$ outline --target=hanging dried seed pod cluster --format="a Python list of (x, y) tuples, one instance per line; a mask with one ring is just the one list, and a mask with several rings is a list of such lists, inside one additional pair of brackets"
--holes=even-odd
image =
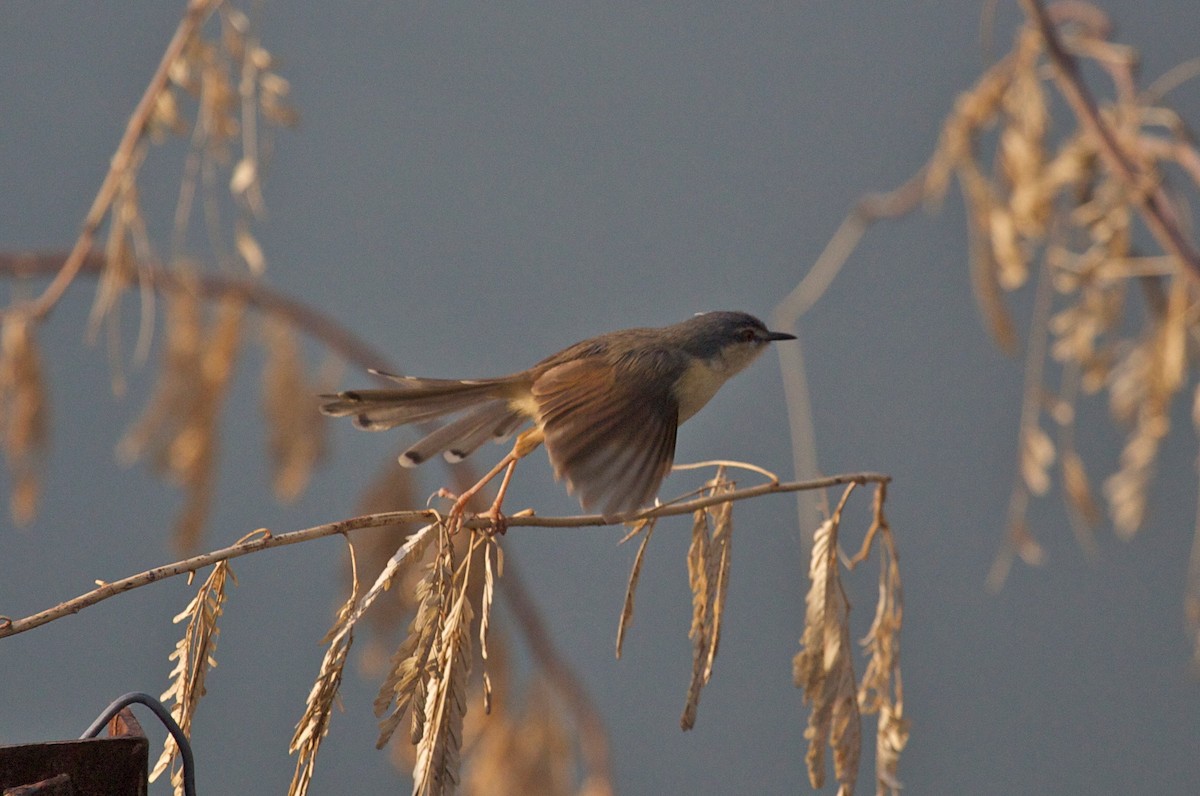
[(26, 317), (10, 315), (5, 317), (0, 333), (0, 436), (11, 481), (10, 512), (16, 524), (23, 525), (33, 520), (40, 490), (40, 471), (47, 437), (48, 411), (38, 346), (33, 333), (34, 326)]
[[(725, 502), (697, 510), (693, 516), (692, 538), (687, 557), (688, 575), (693, 597), (693, 611), (689, 634), (693, 644), (693, 667), (684, 710), (680, 722), (682, 729), (689, 730), (694, 727), (701, 691), (710, 680), (718, 648), (731, 564), (732, 540), (732, 502)], [(725, 466), (719, 466), (716, 473), (701, 493), (711, 496), (732, 492), (736, 485), (725, 478)]]
[(805, 623), (800, 650), (793, 659), (793, 679), (811, 710), (805, 736), (808, 741), (807, 766), (812, 787), (822, 788), (826, 775), (825, 748), (831, 749), (840, 795), (850, 796), (857, 780), (862, 741), (862, 714), (876, 714), (876, 786), (878, 794), (899, 794), (898, 766), (900, 755), (908, 739), (908, 723), (905, 718), (900, 673), (900, 632), (903, 618), (901, 585), (894, 539), (884, 513), (886, 483), (877, 486), (871, 523), (860, 551), (850, 565), (866, 560), (874, 544), (879, 546), (881, 569), (875, 618), (863, 644), (870, 657), (861, 685), (856, 684), (849, 624), (850, 605), (842, 585), (838, 541), (843, 511), (855, 485), (850, 483), (830, 517), (816, 530), (809, 571), (810, 588), (806, 598)]
[[(262, 318), (262, 336), (265, 359), (262, 375), (262, 397), (263, 417), (268, 429), (268, 451), (273, 473), (273, 484), (276, 497), (282, 501), (294, 501), (306, 488), (314, 469), (325, 454), (327, 424), (319, 414), (317, 395), (328, 391), (328, 386), (309, 378), (295, 330), (288, 324), (277, 318), (266, 316)], [(405, 508), (410, 503), (392, 508)]]
[(210, 313), (193, 291), (181, 290), (171, 293), (165, 318), (166, 338), (156, 386), (143, 413), (118, 445), (118, 456), (127, 463), (148, 457), (153, 467), (185, 490), (187, 498), (176, 524), (176, 542), (182, 549), (191, 550), (198, 544), (209, 512), (215, 481), (220, 412), (233, 374), (241, 343), (245, 307), (240, 301), (221, 302)]
[[(292, 124), (296, 114), (287, 106), (288, 83), (275, 72), (271, 54), (261, 45), (248, 15), (227, 0), (195, 0), (190, 5), (129, 122), (74, 248), (43, 293), (33, 301), (18, 301), (6, 314), (6, 352), (22, 352), (18, 339), (33, 340), (36, 327), (85, 265), (98, 263), (96, 296), (91, 312), (90, 335), (106, 330), (115, 391), (125, 391), (121, 352), (120, 299), (132, 285), (139, 287), (143, 315), (135, 355), (147, 358), (156, 321), (156, 292), (171, 292), (159, 384), (142, 419), (122, 444), (121, 454), (132, 460), (147, 452), (159, 470), (187, 489), (188, 500), (177, 527), (181, 546), (193, 547), (202, 532), (211, 493), (218, 416), (240, 344), (244, 303), (236, 297), (216, 301), (215, 321), (205, 330), (198, 294), (187, 279), (205, 267), (200, 259), (183, 256), (193, 243), (188, 231), (196, 204), (201, 205), (208, 234), (202, 238), (212, 260), (226, 272), (232, 262), (222, 241), (231, 239), (244, 269), (259, 275), (266, 262), (251, 230), (251, 219), (263, 213), (262, 163), (270, 148), (269, 125)], [(271, 413), (277, 491), (287, 498), (300, 490), (321, 449), (316, 411), (300, 419), (303, 407), (271, 400), (271, 392), (296, 381), (296, 356), (278, 331), (268, 339), (268, 372), (264, 386)], [(29, 358), (5, 353), (13, 405), (7, 414), (7, 454), (14, 472), (12, 499), (14, 517), (28, 522), (36, 505), (35, 452), (44, 436), (44, 416), (43, 401), (28, 402), (37, 375), (22, 364)], [(154, 143), (185, 134), (191, 138), (176, 206), (170, 268), (158, 265), (139, 194), (139, 183)], [(233, 224), (222, 220), (222, 204), (234, 204)], [(229, 173), (228, 191), (221, 187), (221, 173)], [(107, 220), (107, 237), (95, 244)], [(103, 257), (91, 257), (93, 247), (103, 250)]]
[[(262, 185), (263, 164), (271, 149), (270, 126), (294, 124), (296, 115), (287, 103), (290, 85), (274, 71), (274, 60), (258, 39), (249, 15), (226, 0), (192, 3), (130, 123), (117, 157), (85, 224), (85, 232), (76, 248), (85, 256), (92, 235), (108, 217), (104, 263), (91, 316), (93, 335), (105, 323), (113, 362), (119, 366), (119, 312), (121, 295), (133, 284), (141, 286), (142, 320), (136, 355), (142, 359), (148, 352), (154, 317), (153, 290), (147, 268), (156, 260), (137, 186), (152, 146), (172, 136), (189, 136), (190, 144), (184, 163), (171, 243), (172, 261), (178, 261), (200, 241), (222, 268), (232, 261), (226, 250), (228, 240), (241, 263), (253, 274), (262, 274), (267, 260), (252, 230), (252, 221), (264, 212)], [(197, 242), (192, 240), (189, 228), (198, 203), (206, 232)], [(65, 286), (58, 279), (37, 310), (40, 316)], [(223, 220), (222, 205), (233, 202), (232, 221)], [(223, 200), (217, 188), (228, 173), (228, 196)], [(78, 265), (63, 268), (66, 283), (77, 271)], [(118, 371), (114, 381), (119, 390), (124, 385)], [(178, 267), (197, 267), (194, 259)]]
[[(219, 633), (218, 619), (222, 615), (227, 594), (226, 587), (230, 580), (236, 585), (236, 579), (227, 560), (215, 565), (195, 596), (183, 611), (174, 618), (175, 624), (187, 620), (185, 632), (170, 657), (176, 663), (171, 673), (172, 684), (160, 697), (164, 702), (173, 701), (171, 714), (185, 734), (190, 736), (190, 727), (200, 700), (206, 694), (205, 681), (208, 670), (216, 666), (215, 655)], [(179, 750), (173, 738), (167, 735), (162, 752), (148, 779), (152, 782), (170, 768), (172, 785), (177, 796), (183, 796), (184, 790), (183, 770), (179, 760)], [(256, 535), (256, 531), (239, 541), (244, 542)]]
[[(940, 199), (953, 177), (960, 183), (969, 209), (975, 291), (985, 321), (1002, 348), (1013, 350), (1017, 336), (1001, 295), (1025, 285), (1034, 269), (1041, 273), (1028, 354), (1025, 404), (1019, 436), (1019, 479), (1011, 502), (1008, 546), (993, 572), (993, 583), (1000, 583), (1014, 553), (1034, 563), (1043, 556), (1024, 519), (1029, 498), (1049, 492), (1057, 474), (1081, 539), (1090, 546), (1090, 528), (1100, 516), (1094, 491), (1075, 442), (1079, 398), (1107, 389), (1113, 418), (1129, 431), (1116, 471), (1105, 480), (1102, 492), (1117, 534), (1131, 536), (1143, 525), (1158, 448), (1169, 427), (1170, 405), (1190, 383), (1188, 369), (1199, 341), (1200, 279), (1181, 207), (1163, 188), (1169, 178), (1180, 179), (1193, 190), (1200, 184), (1200, 159), (1174, 112), (1161, 103), (1165, 85), (1139, 91), (1135, 81), (1136, 53), (1108, 39), (1111, 27), (1101, 11), (1085, 3), (1059, 4), (1047, 12), (1029, 2), (1030, 22), (1019, 31), (1012, 49), (961, 97), (944, 127), (939, 147), (926, 172), (926, 197)], [(1077, 62), (1088, 61), (1111, 79), (1112, 97), (1101, 104), (1092, 99), (1079, 73)], [(1057, 93), (1064, 96), (1078, 126), (1055, 134), (1052, 98)], [(1146, 256), (1140, 250), (1158, 243), (1164, 253)]]

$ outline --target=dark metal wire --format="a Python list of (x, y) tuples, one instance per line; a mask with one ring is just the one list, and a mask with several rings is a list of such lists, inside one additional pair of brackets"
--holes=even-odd
[(182, 760), (184, 793), (188, 796), (196, 796), (195, 781), (195, 768), (193, 755), (189, 740), (162, 702), (150, 695), (138, 692), (131, 692), (120, 697), (109, 705), (81, 736), (81, 739), (89, 739), (97, 737), (107, 724), (119, 711), (133, 703), (140, 703), (150, 708), (162, 723), (175, 741)]

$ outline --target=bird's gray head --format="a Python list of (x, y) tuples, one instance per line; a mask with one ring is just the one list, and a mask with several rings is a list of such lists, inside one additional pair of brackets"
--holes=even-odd
[(761, 320), (744, 312), (714, 311), (699, 314), (670, 328), (679, 345), (691, 355), (707, 361), (719, 358), (730, 358), (748, 363), (771, 341), (796, 339), (793, 334), (770, 331)]

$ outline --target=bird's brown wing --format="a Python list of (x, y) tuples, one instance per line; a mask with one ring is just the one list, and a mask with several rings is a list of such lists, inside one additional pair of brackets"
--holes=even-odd
[(679, 411), (671, 389), (685, 365), (664, 351), (613, 364), (602, 357), (584, 358), (551, 367), (534, 381), (532, 392), (538, 406), (547, 452), (557, 477), (566, 480), (569, 489), (587, 510), (598, 507), (607, 518), (645, 506), (655, 495), (673, 462)]

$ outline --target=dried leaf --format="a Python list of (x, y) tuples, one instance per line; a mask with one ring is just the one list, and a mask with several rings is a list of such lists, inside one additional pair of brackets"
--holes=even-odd
[[(491, 682), (488, 672), (488, 632), (490, 628), (490, 616), (494, 597), (496, 569), (501, 569), (500, 549), (494, 536), (487, 535), (482, 548), (485, 572), (483, 589), (480, 605), (479, 635), (481, 658), (483, 665), (483, 692), (485, 713), (491, 713)], [(497, 564), (493, 565), (493, 552), (496, 556)]]
[(810, 566), (810, 589), (806, 598), (806, 619), (800, 649), (793, 661), (794, 682), (803, 689), (804, 701), (812, 706), (805, 737), (810, 742), (806, 758), (811, 785), (815, 788), (823, 787), (825, 772), (824, 750), (827, 745), (834, 751), (834, 769), (843, 793), (851, 793), (857, 774), (858, 759), (861, 748), (861, 731), (848, 625), (849, 607), (840, 583), (837, 549), (837, 534), (842, 510), (854, 484), (847, 488), (834, 514), (816, 531)]
[(413, 770), (414, 796), (439, 796), (456, 792), (461, 764), (462, 724), (467, 707), (466, 682), (471, 666), (471, 621), (474, 613), (468, 596), (472, 564), (483, 546), (475, 541), (483, 536), (480, 532), (473, 532), (471, 545), (465, 562), (455, 572), (452, 602), (436, 637), (430, 656), (431, 665), (426, 672), (425, 701), (417, 747), (416, 763)]
[(424, 726), (424, 718), (420, 713), (424, 708), (426, 673), (443, 620), (443, 611), (452, 583), (453, 562), (449, 551), (453, 549), (447, 544), (441, 544), (437, 555), (428, 567), (417, 588), (418, 607), (410, 625), (408, 634), (393, 656), (390, 669), (380, 688), (374, 703), (375, 715), (381, 718), (377, 748), (382, 748), (388, 741), (404, 715), (405, 709), (412, 703), (414, 734)]
[[(727, 502), (697, 510), (694, 515), (692, 540), (687, 557), (689, 580), (693, 596), (693, 613), (689, 635), (693, 642), (693, 668), (684, 709), (680, 723), (683, 730), (690, 730), (694, 726), (702, 687), (708, 683), (719, 644), (720, 621), (724, 606), (730, 561), (732, 530), (732, 503)], [(732, 491), (734, 484), (725, 479), (725, 466), (719, 466), (714, 477), (706, 486), (706, 494), (715, 495)]]
[(288, 796), (303, 796), (307, 791), (314, 771), (315, 761), (322, 740), (327, 732), (356, 625), (375, 600), (390, 587), (398, 572), (411, 560), (421, 556), (440, 526), (427, 525), (409, 537), (394, 554), (365, 595), (359, 600), (357, 571), (353, 571), (351, 596), (338, 612), (336, 620), (322, 642), (329, 644), (316, 680), (307, 700), (305, 712), (298, 724), (289, 749), (291, 753), (300, 752)]
[(657, 518), (648, 518), (639, 521), (627, 539), (640, 532), (644, 534), (633, 563), (628, 581), (616, 638), (616, 658), (620, 659), (626, 630), (632, 621), (634, 608), (634, 600), (646, 549), (654, 530)]
[(334, 622), (323, 641), (329, 645), (323, 658), (317, 678), (307, 698), (305, 712), (298, 723), (289, 747), (289, 753), (299, 753), (289, 791), (289, 796), (305, 796), (310, 786), (320, 745), (328, 731), (333, 707), (336, 701), (349, 651), (353, 641), (354, 615), (359, 599), (359, 584), (353, 544), (347, 544), (352, 565), (351, 594), (338, 611)]
[[(187, 620), (185, 633), (168, 659), (176, 661), (171, 673), (172, 685), (160, 696), (164, 703), (174, 701), (170, 713), (186, 736), (190, 736), (191, 723), (200, 700), (206, 694), (205, 681), (208, 670), (216, 665), (215, 654), (219, 632), (217, 622), (222, 613), (226, 597), (226, 585), (229, 580), (237, 584), (227, 560), (217, 563), (187, 607), (172, 620), (176, 623)], [(148, 779), (152, 782), (166, 770), (171, 769), (171, 781), (177, 796), (183, 795), (183, 770), (177, 755), (179, 751), (173, 738), (168, 735), (162, 752)]]
[(876, 751), (876, 793), (897, 796), (901, 787), (898, 777), (899, 759), (908, 739), (909, 723), (904, 717), (903, 691), (900, 670), (900, 633), (903, 622), (903, 595), (897, 554), (891, 529), (883, 512), (887, 485), (880, 485), (876, 491), (873, 522), (867, 538), (882, 539), (879, 545), (880, 557), (879, 594), (873, 623), (862, 643), (870, 657), (858, 693), (858, 705), (863, 714), (877, 714)]

